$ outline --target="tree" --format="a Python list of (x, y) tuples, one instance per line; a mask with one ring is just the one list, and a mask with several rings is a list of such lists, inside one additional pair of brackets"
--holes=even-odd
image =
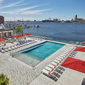
[(0, 73), (0, 85), (9, 85), (9, 78), (8, 80), (7, 76), (2, 73), (1, 75)]
[(21, 34), (22, 32), (21, 26), (19, 25), (18, 25), (15, 30), (16, 35), (17, 34)]

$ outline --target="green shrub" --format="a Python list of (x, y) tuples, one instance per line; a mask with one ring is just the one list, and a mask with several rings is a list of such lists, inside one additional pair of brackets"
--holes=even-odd
[(15, 30), (16, 35), (17, 34), (21, 34), (22, 32), (21, 26), (19, 25), (18, 25)]
[(0, 85), (9, 85), (9, 78), (8, 80), (7, 76), (2, 73), (1, 75), (0, 73)]

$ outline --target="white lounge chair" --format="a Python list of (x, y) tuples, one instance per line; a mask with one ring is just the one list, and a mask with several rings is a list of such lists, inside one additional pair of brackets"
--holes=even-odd
[(9, 47), (8, 50), (11, 51), (13, 49)]
[(45, 67), (46, 70), (51, 71), (54, 69), (52, 68), (51, 68), (47, 66), (48, 67)]
[(51, 63), (52, 65), (56, 66), (57, 64), (58, 63), (52, 62)]
[(42, 73), (49, 75), (47, 74), (51, 74), (49, 73), (51, 72), (45, 69), (44, 70), (43, 68)]
[(4, 46), (3, 42), (1, 45)]
[(64, 51), (66, 52), (62, 52), (66, 54), (67, 52), (68, 54), (68, 51)]
[(11, 49), (14, 50), (15, 49), (12, 45)]
[(5, 53), (5, 51), (3, 50), (0, 51), (3, 53)]
[(3, 49), (7, 52), (8, 52), (8, 49), (7, 48)]
[(51, 64), (49, 64), (48, 67), (53, 68), (55, 68), (55, 66)]
[(20, 44), (20, 47), (24, 46), (22, 45), (24, 44)]
[(61, 54), (66, 54), (70, 51), (65, 51)]
[(21, 46), (18, 44), (17, 47), (18, 48)]
[(65, 58), (60, 56), (57, 58), (61, 59)]
[(67, 55), (61, 55), (58, 57), (63, 57), (63, 58)]
[(61, 59), (60, 58), (56, 58), (56, 60), (61, 61)]
[(60, 61), (56, 60), (53, 61), (58, 64), (59, 64)]
[(63, 54), (63, 53), (59, 56), (65, 56), (67, 54)]
[(13, 47), (16, 49), (16, 45), (14, 43)]
[(17, 48), (16, 44), (15, 47), (16, 48)]

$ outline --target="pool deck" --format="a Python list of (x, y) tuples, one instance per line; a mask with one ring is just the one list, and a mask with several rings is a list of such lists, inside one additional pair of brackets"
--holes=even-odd
[[(54, 81), (48, 77), (42, 74), (42, 71), (41, 73), (42, 69), (43, 69), (60, 55), (69, 47), (73, 47), (76, 45), (68, 44), (64, 45), (64, 46), (52, 54), (44, 60), (34, 67), (32, 67), (16, 59), (11, 56), (10, 57), (10, 53), (13, 53), (20, 50), (34, 45), (42, 42), (46, 40), (38, 40), (37, 38), (36, 42), (22, 47), (8, 52), (2, 53), (0, 51), (0, 73), (4, 73), (8, 77), (10, 81), (10, 85), (81, 85), (83, 79), (85, 74), (77, 71), (72, 70), (68, 68), (66, 68), (64, 67), (65, 70), (56, 83), (55, 81)], [(77, 52), (77, 53), (74, 58), (80, 59), (85, 61), (85, 53), (83, 52)]]

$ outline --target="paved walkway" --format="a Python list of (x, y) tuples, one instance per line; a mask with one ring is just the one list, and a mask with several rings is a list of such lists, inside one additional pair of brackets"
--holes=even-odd
[[(55, 85), (58, 83), (56, 82), (55, 82), (46, 76), (41, 73), (42, 69), (44, 68), (49, 64), (62, 53), (69, 47), (74, 45), (67, 44), (61, 48), (57, 51), (55, 52), (44, 60), (34, 67), (32, 67), (14, 58), (10, 56), (10, 53), (13, 52), (20, 50), (21, 49), (15, 49), (17, 50), (7, 52), (5, 53), (1, 53), (0, 51), (0, 73), (4, 73), (8, 77), (10, 81), (10, 85)], [(27, 46), (29, 47), (33, 45), (44, 41), (45, 40), (40, 41), (42, 40), (37, 40), (37, 42), (29, 45), (27, 45), (21, 48), (23, 49), (27, 47)], [(61, 85), (65, 85), (67, 84), (63, 84)], [(59, 83), (61, 82), (59, 81), (58, 81)], [(57, 84), (60, 85), (62, 84)], [(62, 75), (64, 75), (63, 73)]]

